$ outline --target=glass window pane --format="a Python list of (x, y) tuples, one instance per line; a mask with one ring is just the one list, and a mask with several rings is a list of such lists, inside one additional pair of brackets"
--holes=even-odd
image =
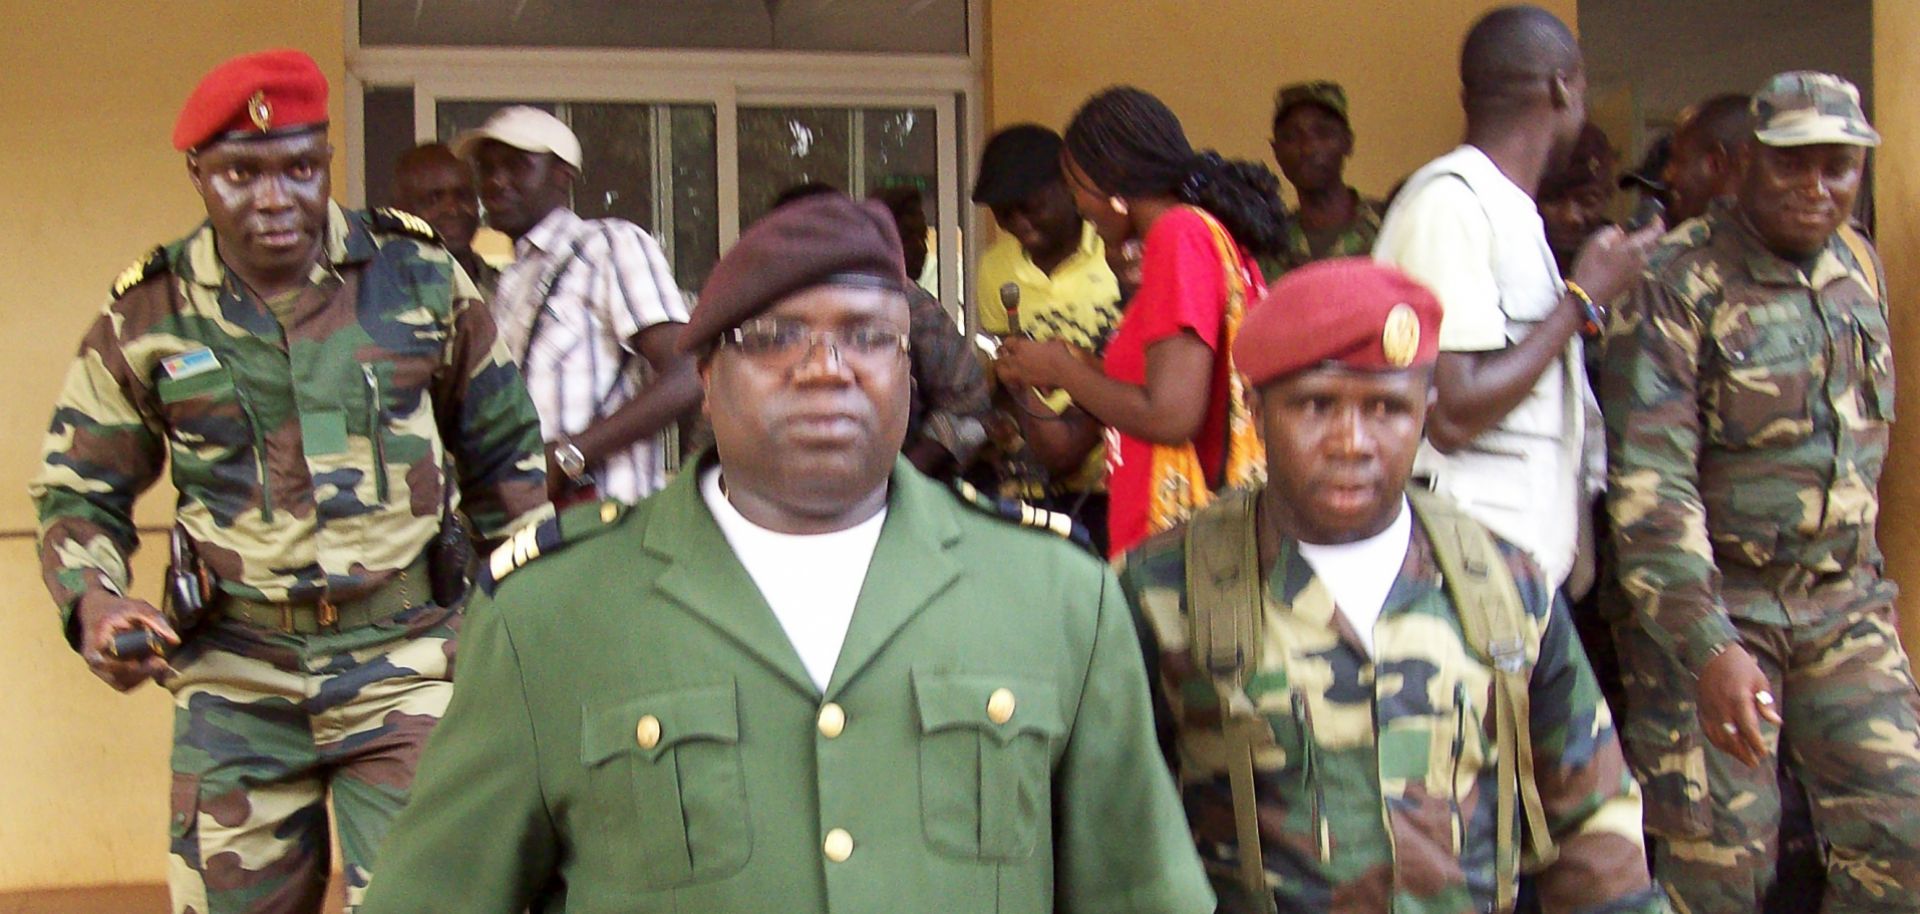
[(864, 189), (855, 186), (852, 164), (852, 110), (844, 108), (741, 108), (738, 113), (739, 135), (739, 187), (740, 225), (744, 229), (771, 208), (775, 196), (797, 184), (823, 182), (859, 195)]
[(395, 203), (394, 169), (400, 156), (414, 145), (414, 108), (412, 87), (368, 87), (363, 96), (364, 202), (371, 207), (391, 206)]
[(676, 278), (684, 289), (699, 290), (719, 257), (718, 219), (718, 173), (715, 108), (702, 105), (680, 105), (669, 107), (667, 148), (670, 162), (669, 177), (672, 233), (670, 249)]
[(869, 108), (858, 111), (862, 135), (861, 156), (864, 190), (869, 193), (882, 188), (911, 187), (919, 192), (922, 212), (929, 227), (928, 255), (925, 267), (916, 279), (933, 294), (938, 295), (941, 245), (936, 235), (938, 171), (935, 114), (932, 108)]
[(653, 108), (645, 104), (571, 103), (566, 105), (565, 118), (582, 144), (583, 171), (574, 191), (574, 210), (584, 219), (615, 217), (635, 223), (659, 238), (653, 205)]
[(653, 49), (662, 48), (967, 54), (967, 0), (409, 0), (359, 0), (362, 46), (544, 47)]

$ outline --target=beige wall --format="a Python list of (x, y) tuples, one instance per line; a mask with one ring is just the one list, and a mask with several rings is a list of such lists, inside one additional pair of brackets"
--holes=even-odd
[(1875, 0), (1873, 7), (1873, 118), (1884, 142), (1871, 161), (1876, 171), (1877, 244), (1884, 261), (1891, 302), (1896, 370), (1904, 388), (1901, 420), (1894, 425), (1892, 455), (1881, 485), (1880, 537), (1891, 575), (1903, 585), (1902, 632), (1910, 653), (1920, 648), (1920, 577), (1911, 572), (1920, 553), (1920, 430), (1916, 380), (1920, 378), (1920, 268), (1920, 42), (1920, 5), (1907, 0)]
[[(1273, 96), (1277, 86), (1301, 80), (1330, 77), (1346, 87), (1357, 144), (1347, 178), (1364, 193), (1380, 196), (1422, 163), (1460, 142), (1464, 124), (1458, 103), (1457, 50), (1468, 26), (1497, 0), (1346, 0), (1212, 0), (1208, 2), (1141, 0), (1099, 4), (1036, 0), (991, 0), (989, 32), (990, 125), (1032, 121), (1061, 129), (1082, 100), (1107, 85), (1130, 82), (1157, 95), (1179, 115), (1194, 145), (1270, 164), (1269, 138)], [(1575, 17), (1575, 0), (1541, 0), (1571, 25)]]
[[(114, 276), (151, 246), (186, 233), (203, 215), (168, 139), (181, 102), (203, 71), (233, 53), (275, 46), (298, 47), (314, 55), (337, 86), (344, 71), (341, 0), (202, 0), (143, 3), (8, 3), (0, 67), (0, 199), (8, 202), (0, 234), (0, 351), (0, 581), (0, 803), (0, 890), (79, 883), (156, 882), (164, 878), (168, 746), (171, 721), (165, 694), (151, 686), (124, 698), (91, 677), (59, 638), (33, 554), (31, 506), (24, 495), (59, 383), (84, 326), (94, 317)], [(150, 594), (157, 576), (157, 557), (151, 548), (142, 554), (135, 573)], [(163, 524), (169, 508), (161, 496), (143, 504), (143, 517)]]

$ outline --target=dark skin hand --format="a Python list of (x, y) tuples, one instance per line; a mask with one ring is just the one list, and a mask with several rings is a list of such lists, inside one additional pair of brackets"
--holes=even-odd
[(81, 655), (95, 675), (118, 691), (126, 692), (172, 669), (163, 657), (151, 655), (135, 660), (122, 660), (111, 656), (110, 647), (115, 635), (144, 628), (156, 634), (170, 647), (179, 645), (181, 640), (159, 610), (146, 601), (121, 597), (102, 590), (92, 590), (83, 595), (75, 608)]
[[(1580, 304), (1571, 292), (1563, 293), (1558, 304), (1525, 338), (1503, 349), (1475, 352), (1440, 352), (1435, 371), (1436, 401), (1428, 419), (1427, 438), (1443, 453), (1455, 452), (1493, 427), (1525, 399), (1544, 372), (1550, 368), (1585, 321)], [(1648, 250), (1666, 228), (1658, 219), (1631, 235), (1614, 226), (1599, 230), (1583, 245), (1572, 269), (1572, 279), (1602, 306), (1624, 294), (1644, 266)]]
[[(635, 349), (653, 370), (654, 381), (618, 409), (571, 437), (590, 467), (652, 435), (691, 412), (700, 404), (701, 391), (695, 359), (675, 351), (683, 324), (667, 323), (648, 327), (634, 337)], [(558, 444), (550, 441), (546, 447), (549, 495), (553, 498), (565, 493), (571, 482), (558, 468), (553, 457)]]
[(1178, 445), (1192, 440), (1204, 423), (1215, 353), (1196, 334), (1186, 331), (1154, 343), (1147, 348), (1146, 385), (1136, 385), (1112, 378), (1080, 351), (1060, 340), (1036, 341), (1011, 337), (1002, 346), (998, 371), (1003, 383), (1065, 390), (1081, 409), (1125, 434), (1158, 444)]
[(1006, 382), (996, 362), (995, 378), (1000, 379), (1003, 393), (1013, 403), (1006, 411), (1017, 423), (1022, 437), (1050, 475), (1059, 478), (1070, 476), (1082, 466), (1093, 449), (1102, 441), (1102, 426), (1078, 406), (1071, 406), (1057, 416), (1030, 385)]
[[(1760, 695), (1772, 695), (1770, 682), (1751, 654), (1738, 644), (1733, 644), (1708, 661), (1697, 682), (1698, 713), (1705, 735), (1714, 746), (1751, 767), (1770, 764), (1771, 750), (1761, 730), (1762, 718), (1776, 727), (1783, 723), (1775, 702), (1761, 700)], [(1727, 733), (1727, 723), (1732, 723), (1737, 732)]]

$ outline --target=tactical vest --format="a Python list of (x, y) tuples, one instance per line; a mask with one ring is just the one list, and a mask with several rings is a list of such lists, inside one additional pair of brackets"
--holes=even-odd
[[(1194, 515), (1184, 541), (1189, 640), (1193, 660), (1213, 683), (1219, 703), (1224, 752), (1197, 759), (1230, 781), (1241, 881), (1266, 912), (1275, 911), (1273, 890), (1266, 881), (1254, 789), (1255, 754), (1274, 742), (1271, 726), (1244, 690), (1261, 653), (1264, 602), (1256, 530), (1256, 494), (1238, 490)], [(1513, 909), (1519, 857), (1513, 846), (1517, 805), (1524, 809), (1529, 863), (1538, 867), (1551, 862), (1556, 853), (1534, 776), (1529, 720), (1529, 680), (1540, 646), (1511, 573), (1488, 531), (1445, 499), (1418, 489), (1407, 492), (1414, 512), (1429, 537), (1466, 642), (1481, 662), (1493, 670), (1497, 768), (1497, 896), (1501, 912)]]

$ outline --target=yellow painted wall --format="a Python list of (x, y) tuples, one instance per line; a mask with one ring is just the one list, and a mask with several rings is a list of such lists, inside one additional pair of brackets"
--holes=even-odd
[[(203, 72), (231, 54), (279, 45), (311, 52), (337, 86), (344, 72), (341, 0), (113, 0), (81, 3), (7, 3), (0, 50), (0, 199), (8, 203), (0, 228), (0, 432), (0, 656), (0, 892), (36, 886), (162, 881), (165, 874), (167, 759), (171, 722), (165, 693), (151, 686), (124, 698), (92, 677), (59, 637), (33, 552), (31, 507), (24, 494), (65, 366), (116, 274), (151, 246), (186, 233), (203, 215), (168, 137), (180, 104)], [(135, 565), (143, 593), (153, 594), (159, 556), (149, 548)], [(143, 505), (143, 518), (163, 524), (169, 509), (162, 496)]]
[[(1340, 3), (1323, 0), (1130, 0), (1101, 4), (1055, 0), (990, 0), (989, 38), (990, 124), (1033, 121), (1061, 129), (1084, 98), (1109, 85), (1129, 82), (1160, 96), (1180, 117), (1195, 146), (1271, 164), (1268, 144), (1274, 91), (1282, 84), (1308, 79), (1333, 78), (1346, 88), (1357, 143), (1346, 177), (1365, 194), (1381, 196), (1419, 165), (1459, 143), (1465, 126), (1458, 101), (1457, 54), (1470, 23), (1501, 0), (1346, 0)], [(1576, 18), (1576, 0), (1539, 0), (1571, 25)]]
[(1878, 247), (1884, 259), (1891, 304), (1896, 371), (1904, 391), (1903, 413), (1894, 426), (1892, 454), (1881, 483), (1880, 541), (1889, 559), (1890, 574), (1905, 587), (1900, 603), (1903, 637), (1910, 654), (1920, 648), (1920, 580), (1909, 572), (1920, 552), (1920, 424), (1915, 384), (1920, 378), (1920, 232), (1920, 44), (1920, 4), (1908, 0), (1875, 0), (1873, 7), (1873, 119), (1884, 140), (1873, 156)]

